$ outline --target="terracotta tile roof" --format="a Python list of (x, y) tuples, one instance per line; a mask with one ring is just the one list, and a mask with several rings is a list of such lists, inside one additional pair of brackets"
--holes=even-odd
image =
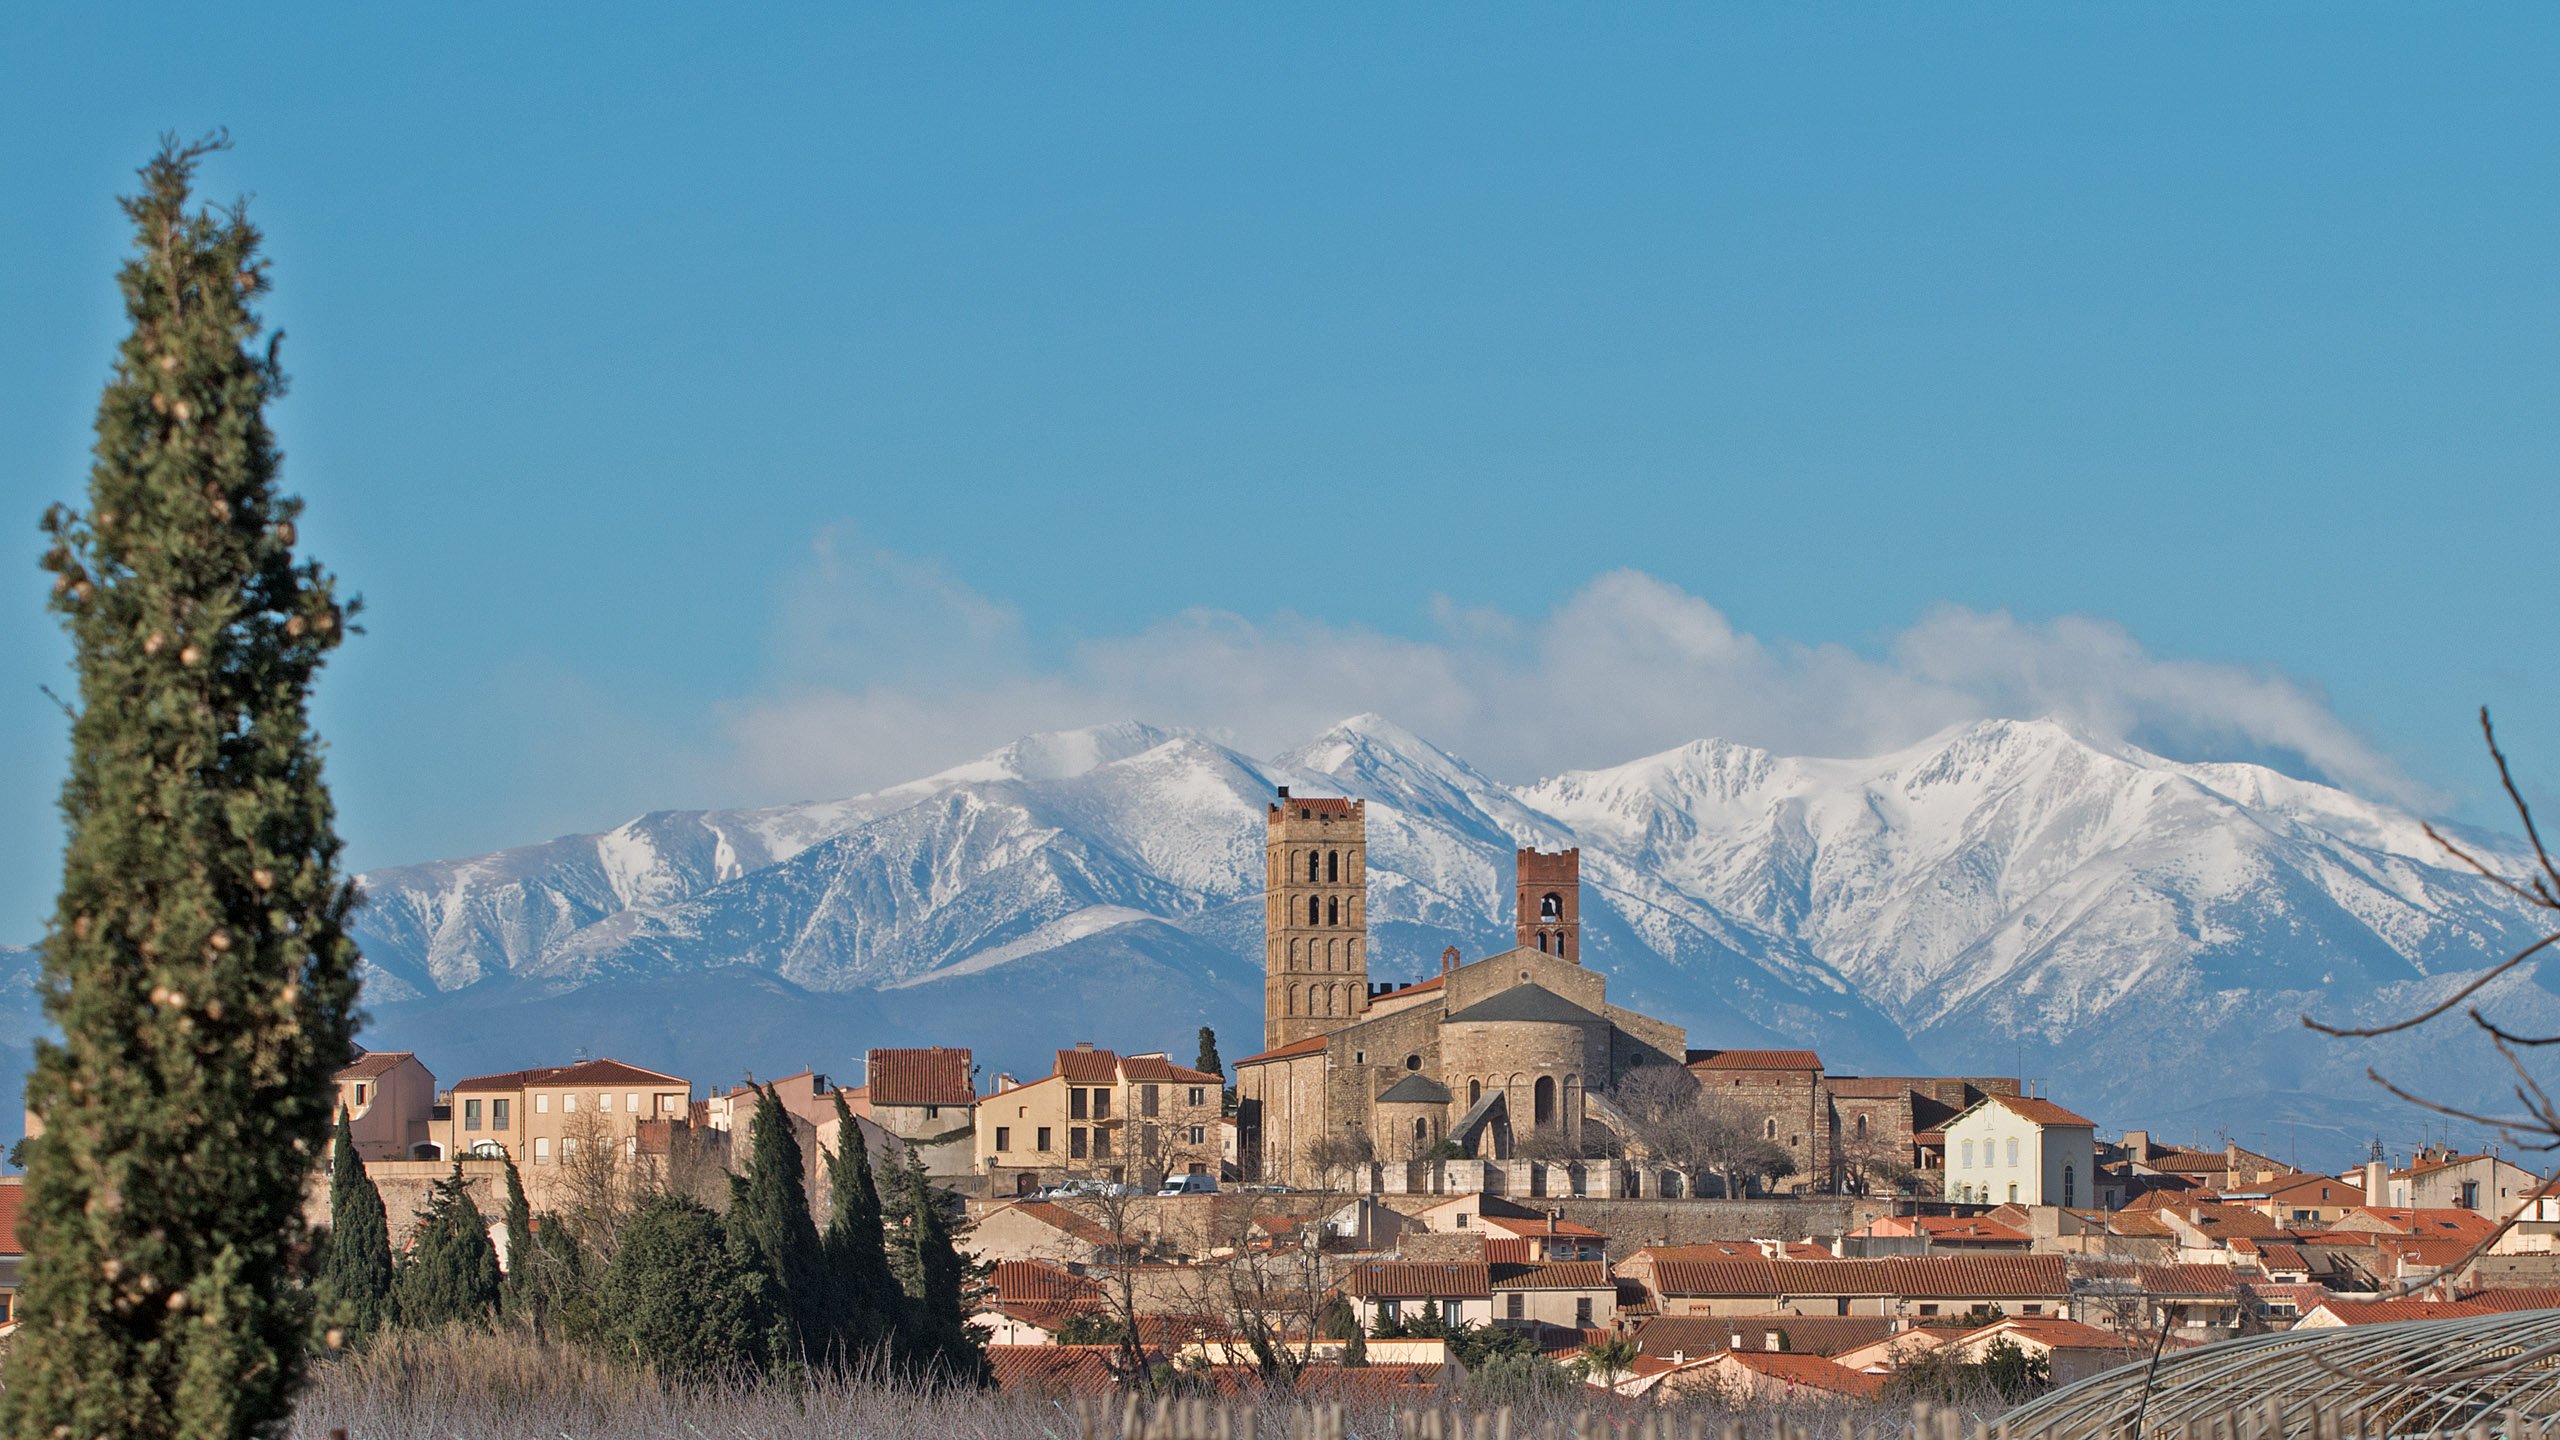
[(2405, 1267), (2440, 1269), (2458, 1264), (2471, 1254), (2477, 1242), (2466, 1238), (2380, 1236), (2376, 1250)]
[(1535, 1219), (1487, 1214), (1481, 1217), (1485, 1227), (1501, 1229), (1516, 1236), (1529, 1237), (1551, 1235), (1563, 1237), (1606, 1240), (1604, 1233), (1575, 1222), (1541, 1217)]
[(1238, 1066), (1260, 1062), (1294, 1058), (1307, 1055), (1322, 1053), (1328, 1046), (1328, 1036), (1317, 1035), (1237, 1060), (1231, 1064)]
[(2397, 1298), (2359, 1301), (2335, 1299), (2316, 1308), (2347, 1325), (2389, 1323), (2398, 1321), (2450, 1319), (2502, 1313), (2489, 1307), (2462, 1301), (2436, 1301)]
[(2052, 1348), (2114, 1350), (2138, 1350), (2145, 1348), (2138, 1339), (2065, 1318), (2036, 1316), (2005, 1319), (1972, 1333), (1976, 1336), (1999, 1334), (2022, 1336)]
[(1110, 1365), (1116, 1346), (990, 1345), (985, 1347), (995, 1382), (1001, 1390), (1039, 1394), (1098, 1395), (1115, 1392), (1119, 1387)]
[(2456, 1297), (2463, 1302), (2477, 1305), (2488, 1311), (2505, 1312), (2538, 1309), (2560, 1309), (2560, 1287), (2510, 1287), (2481, 1289)]
[(1526, 1238), (1482, 1236), (1482, 1254), (1489, 1263), (1530, 1264), (1532, 1246)]
[(1887, 1316), (1857, 1317), (1736, 1316), (1725, 1317), (1659, 1316), (1647, 1320), (1634, 1332), (1639, 1348), (1647, 1354), (1667, 1356), (1676, 1352), (1695, 1358), (1728, 1349), (1737, 1335), (1745, 1349), (1764, 1349), (1767, 1331), (1778, 1331), (1788, 1352), (1826, 1357), (1896, 1334), (1897, 1320)]
[(541, 1067), (464, 1079), (451, 1087), (454, 1093), (471, 1092), (512, 1091), (536, 1087), (574, 1087), (590, 1085), (608, 1086), (630, 1084), (691, 1086), (682, 1077), (651, 1071), (612, 1059), (597, 1059), (560, 1067)]
[(1073, 1083), (1089, 1085), (1108, 1085), (1116, 1082), (1119, 1062), (1115, 1052), (1099, 1049), (1076, 1048), (1057, 1050), (1053, 1073)]
[(1687, 1062), (1689, 1069), (1820, 1071), (1823, 1067), (1816, 1051), (1798, 1049), (1797, 1050), (1716, 1050), (1700, 1052)]
[(337, 1071), (334, 1078), (340, 1081), (369, 1080), (378, 1078), (414, 1057), (414, 1051), (367, 1051)]
[(1491, 1295), (1491, 1265), (1481, 1262), (1437, 1263), (1407, 1262), (1378, 1262), (1355, 1269), (1343, 1287), (1360, 1298), (1404, 1299), (1409, 1298), (1483, 1298)]
[(1778, 1297), (1782, 1296), (1895, 1296), (1931, 1299), (1987, 1299), (2068, 1296), (2069, 1282), (2066, 1257), (2026, 1255), (1935, 1255), (1828, 1261), (1762, 1260), (1656, 1261), (1655, 1289), (1667, 1295)]
[(2291, 1178), (2279, 1177), (2268, 1184), (2266, 1192), (2270, 1200), (2282, 1199), (2306, 1190), (2313, 1191), (2320, 1200), (2354, 1198), (2360, 1199), (2364, 1196), (2361, 1187), (2325, 1175), (2304, 1175)]
[(1165, 1082), (1206, 1085), (1223, 1085), (1223, 1077), (1174, 1065), (1163, 1055), (1142, 1055), (1122, 1058), (1121, 1069), (1123, 1077), (1131, 1081), (1144, 1082)]
[(1763, 1351), (1726, 1351), (1723, 1360), (1791, 1386), (1866, 1399), (1878, 1398), (1884, 1390), (1884, 1378), (1858, 1372), (1819, 1356)]
[(1614, 1289), (1614, 1283), (1603, 1261), (1564, 1261), (1539, 1264), (1489, 1265), (1491, 1290), (1582, 1289)]
[(1884, 1262), (1893, 1268), (1895, 1293), (1913, 1298), (1995, 1299), (2013, 1296), (2064, 1297), (2071, 1293), (2067, 1258), (2059, 1255), (1898, 1256)]
[(1347, 816), (1353, 813), (1356, 802), (1349, 799), (1333, 797), (1311, 797), (1295, 796), (1276, 799), (1268, 806), (1272, 811), (1299, 810), (1303, 819), (1316, 816)]
[(2203, 1234), (2228, 1240), (2236, 1238), (2273, 1239), (2289, 1237), (2291, 1231), (2252, 1207), (2230, 1203), (2189, 1201), (2159, 1207), (2159, 1213), (2172, 1224), (2183, 1223)]
[(1987, 1098), (1986, 1103), (1996, 1104), (2034, 1123), (2047, 1126), (2094, 1127), (2094, 1122), (2047, 1099), (1994, 1095)]
[(2136, 1271), (2141, 1289), (2149, 1295), (2184, 1297), (2218, 1297), (2236, 1296), (2236, 1277), (2230, 1267), (2206, 1264), (2181, 1264), (2177, 1265), (2139, 1265)]
[(2350, 1216), (2362, 1216), (2402, 1234), (2441, 1238), (2455, 1237), (2478, 1240), (2496, 1228), (2498, 1222), (2479, 1212), (2454, 1208), (2411, 1208), (2359, 1206), (2349, 1212)]
[(2307, 1258), (2296, 1245), (2287, 1243), (2255, 1244), (2255, 1248), (2264, 1267), (2270, 1270), (2297, 1271), (2307, 1272), (2312, 1268)]
[(973, 1053), (967, 1048), (937, 1047), (869, 1050), (866, 1071), (868, 1098), (873, 1106), (972, 1106), (977, 1101), (971, 1074)]
[(24, 1195), (24, 1177), (10, 1177), (0, 1180), (0, 1255), (22, 1255), (26, 1253), (19, 1231)]
[(998, 1301), (1009, 1303), (1067, 1304), (1101, 1297), (1104, 1288), (1092, 1279), (1072, 1273), (1059, 1266), (1041, 1261), (998, 1261), (988, 1283)]

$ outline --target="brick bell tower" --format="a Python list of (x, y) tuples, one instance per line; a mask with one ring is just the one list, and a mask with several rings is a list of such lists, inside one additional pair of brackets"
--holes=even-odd
[(1516, 852), (1517, 945), (1549, 953), (1577, 964), (1583, 963), (1579, 929), (1579, 849), (1550, 853), (1524, 848)]
[(1265, 1049), (1271, 1049), (1340, 1028), (1363, 1015), (1367, 1007), (1365, 846), (1364, 801), (1335, 798), (1293, 798), (1284, 786), (1267, 809)]

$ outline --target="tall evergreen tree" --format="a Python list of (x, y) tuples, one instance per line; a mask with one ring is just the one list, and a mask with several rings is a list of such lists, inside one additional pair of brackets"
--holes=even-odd
[(309, 1303), (291, 1274), (304, 1234), (301, 1193), (331, 1124), (331, 1072), (351, 1057), (358, 954), (344, 927), (356, 894), (336, 866), (340, 848), (306, 704), (317, 670), (348, 628), (329, 575), (295, 556), (297, 502), (277, 491), (279, 455), (262, 413), (285, 381), (251, 303), (269, 284), (245, 211), (191, 211), (190, 180), (207, 145), (167, 145), (141, 172), (141, 192), (124, 202), (136, 248), (118, 276), (131, 326), (100, 402), (86, 513), (57, 506), (46, 516), (54, 609), (74, 640), (79, 697), (61, 806), (66, 826), (62, 887), (42, 948), (45, 1011), (60, 1040), (40, 1043), (25, 1097), (47, 1131), (30, 1149), (24, 1225), (29, 1258), (0, 1406), (0, 1426), (15, 1438), (245, 1436), (281, 1427), (303, 1373)]
[(418, 1216), (418, 1230), (409, 1254), (398, 1270), (392, 1289), (397, 1322), (408, 1328), (432, 1328), (456, 1322), (485, 1326), (500, 1307), (502, 1278), (484, 1218), (471, 1198), (458, 1161), (449, 1177), (436, 1182)]
[[(897, 1169), (879, 1188), (884, 1195), (884, 1226), (886, 1233), (886, 1253), (894, 1277), (908, 1302), (922, 1298), (925, 1282), (919, 1247), (923, 1237), (922, 1221), (915, 1207), (918, 1199), (929, 1195), (920, 1155), (914, 1145), (903, 1147), (901, 1159), (888, 1162)], [(912, 1315), (911, 1305), (904, 1307), (902, 1313)]]
[(507, 1320), (541, 1329), (541, 1285), (538, 1276), (542, 1263), (534, 1236), (531, 1215), (518, 1168), (509, 1154), (504, 1160), (505, 1204), (503, 1219), (506, 1247), (501, 1287), (501, 1312)]
[(643, 1203), (630, 1221), (598, 1287), (596, 1341), (609, 1355), (636, 1364), (653, 1365), (676, 1380), (736, 1379), (756, 1371), (768, 1360), (762, 1346), (776, 1328), (771, 1322), (766, 1278), (744, 1263), (725, 1237), (721, 1218), (686, 1197), (664, 1193)]
[(778, 1328), (771, 1347), (775, 1361), (824, 1359), (834, 1327), (830, 1289), (805, 1183), (804, 1156), (776, 1091), (767, 1086), (759, 1091), (747, 1165), (733, 1183), (733, 1201), (724, 1219), (729, 1247), (745, 1264), (770, 1281), (774, 1299), (773, 1318)]
[(331, 1220), (324, 1261), (313, 1289), (319, 1323), (350, 1342), (379, 1330), (389, 1319), (393, 1271), (385, 1207), (378, 1190), (365, 1171), (355, 1146), (348, 1112), (340, 1108), (333, 1143), (330, 1194)]
[(1224, 1079), (1224, 1067), (1213, 1028), (1204, 1024), (1198, 1030), (1198, 1053), (1194, 1068)]
[(857, 1361), (890, 1340), (904, 1300), (887, 1256), (881, 1202), (873, 1177), (866, 1139), (839, 1090), (835, 1097), (839, 1144), (828, 1160), (831, 1220), (821, 1242), (825, 1265), (835, 1303), (835, 1353), (842, 1360)]
[(917, 1367), (963, 1383), (983, 1384), (990, 1376), (982, 1335), (970, 1323), (970, 1264), (958, 1252), (941, 1204), (933, 1194), (919, 1162), (908, 1167), (909, 1211), (915, 1217), (914, 1250), (921, 1286), (909, 1311), (906, 1351)]

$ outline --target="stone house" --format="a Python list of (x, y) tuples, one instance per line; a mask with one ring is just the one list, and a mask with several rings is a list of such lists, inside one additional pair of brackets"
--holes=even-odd
[(2095, 1158), (2095, 1123), (2047, 1099), (1994, 1095), (1946, 1123), (1946, 1196), (1957, 1203), (2076, 1206), (2089, 1198)]
[(366, 1161), (443, 1158), (448, 1152), (439, 1151), (433, 1123), (436, 1100), (434, 1076), (410, 1051), (367, 1051), (335, 1073), (338, 1107), (348, 1114), (358, 1156)]
[(962, 1176), (973, 1172), (976, 1094), (972, 1052), (964, 1047), (874, 1048), (867, 1053), (865, 1085), (846, 1095), (856, 1113), (870, 1120), (918, 1151), (929, 1175)]
[(609, 1058), (473, 1077), (457, 1082), (446, 1096), (446, 1117), (436, 1123), (435, 1141), (446, 1156), (512, 1157), (526, 1173), (528, 1186), (536, 1183), (535, 1171), (577, 1159), (581, 1146), (608, 1145), (631, 1157), (640, 1154), (640, 1131), (643, 1120), (689, 1120), (692, 1088), (687, 1080)]

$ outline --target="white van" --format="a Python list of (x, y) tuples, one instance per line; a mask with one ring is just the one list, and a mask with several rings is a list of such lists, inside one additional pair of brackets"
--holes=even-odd
[(1218, 1182), (1214, 1175), (1202, 1173), (1168, 1176), (1162, 1189), (1158, 1192), (1160, 1196), (1211, 1195), (1218, 1193)]

